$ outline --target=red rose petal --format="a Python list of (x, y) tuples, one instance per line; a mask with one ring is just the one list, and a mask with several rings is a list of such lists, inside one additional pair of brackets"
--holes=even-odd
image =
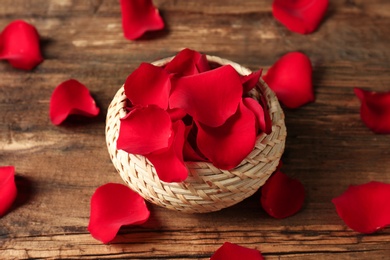
[(207, 59), (207, 56), (203, 54), (202, 54), (199, 60), (197, 61), (196, 66), (198, 70), (199, 73), (202, 73), (207, 71), (211, 69), (210, 65)]
[[(258, 101), (257, 101), (252, 98), (243, 98), (243, 102), (245, 106), (253, 112), (256, 118), (256, 127), (267, 134), (270, 134), (272, 130), (271, 128), (272, 126), (272, 121), (271, 123), (270, 117), (266, 117), (265, 112), (263, 108)], [(266, 120), (266, 118), (269, 118), (269, 120)]]
[(4, 215), (8, 210), (11, 206), (16, 198), (17, 192), (14, 175), (15, 171), (14, 167), (12, 166), (1, 166), (0, 169), (0, 217)]
[(316, 30), (323, 18), (326, 12), (328, 5), (328, 0), (274, 0), (272, 6), (272, 12), (274, 17), (291, 31), (302, 34), (307, 34), (311, 33)]
[(173, 137), (173, 141), (169, 149), (162, 152), (157, 152), (146, 155), (146, 157), (154, 166), (158, 175), (160, 180), (166, 182), (182, 182), (187, 178), (188, 174), (188, 169), (187, 169), (183, 159), (183, 148), (185, 140), (185, 126), (183, 122), (179, 120), (175, 122), (172, 126), (174, 135)]
[(50, 118), (53, 124), (58, 125), (62, 123), (69, 115), (74, 114), (81, 115), (89, 117), (97, 116), (99, 113), (99, 108), (97, 107), (95, 102), (86, 86), (82, 84), (76, 80), (71, 79), (62, 83), (56, 87), (52, 94), (50, 101)]
[(261, 105), (264, 111), (264, 117), (266, 129), (264, 132), (267, 134), (271, 133), (272, 131), (272, 121), (268, 105), (267, 101), (264, 95), (261, 95), (260, 98), (259, 102)]
[(159, 150), (168, 148), (172, 139), (172, 123), (168, 112), (155, 105), (151, 105), (147, 107), (136, 107), (129, 112), (125, 117), (120, 120), (121, 122), (117, 144), (117, 149), (120, 149), (132, 154), (136, 154), (145, 155)]
[(44, 60), (41, 54), (40, 47), (39, 34), (34, 26), (21, 20), (16, 20), (7, 25), (1, 33), (0, 36), (0, 59), (4, 59), (8, 61), (12, 66), (19, 69), (30, 70), (40, 64)]
[(188, 142), (185, 142), (185, 144), (183, 150), (183, 156), (185, 161), (188, 162), (203, 162), (208, 161), (200, 155)]
[(130, 101), (134, 105), (138, 105), (145, 106), (153, 104), (158, 106), (164, 109), (168, 109), (168, 100), (171, 87), (170, 78), (169, 73), (162, 68), (153, 65), (148, 63), (142, 63), (135, 71), (128, 76), (124, 85), (125, 94)]
[(280, 171), (276, 171), (265, 183), (261, 190), (261, 203), (264, 210), (271, 216), (279, 219), (288, 217), (296, 213), (301, 209), (304, 202), (305, 193), (303, 184), (298, 180), (289, 178), (289, 177)]
[(305, 54), (298, 52), (290, 52), (282, 57), (271, 67), (263, 78), (264, 80), (275, 93), (280, 101), (288, 108), (297, 108), (307, 103), (314, 101), (314, 97), (312, 81), (312, 66), (309, 58)]
[(169, 104), (171, 108), (182, 108), (197, 121), (209, 126), (216, 127), (222, 125), (236, 111), (242, 95), (243, 90), (240, 77), (231, 65), (226, 65), (203, 73), (178, 78), (172, 81), (173, 90), (170, 97)]
[(210, 260), (262, 260), (264, 259), (260, 251), (253, 249), (248, 248), (235, 244), (229, 242), (225, 242), (211, 257)]
[(196, 143), (196, 139), (197, 131), (196, 125), (192, 124), (194, 125), (186, 126), (185, 136), (185, 140), (186, 139), (183, 150), (183, 156), (185, 161), (207, 161), (207, 159), (202, 155), (197, 147)]
[(258, 83), (262, 73), (262, 69), (259, 70), (251, 73), (252, 74), (246, 75), (241, 77), (242, 85), (243, 83), (244, 93), (245, 93), (249, 91), (255, 87)]
[(178, 120), (180, 120), (184, 118), (187, 114), (183, 109), (179, 108), (174, 108), (176, 109), (168, 109), (167, 111), (171, 118), (171, 121), (174, 122)]
[(336, 208), (338, 215), (340, 216), (347, 226), (356, 231), (363, 233), (371, 233), (390, 225), (390, 184), (378, 182), (371, 182), (361, 185), (352, 185), (342, 194), (338, 197), (334, 198), (332, 201)]
[(383, 134), (390, 134), (390, 92), (378, 92), (366, 91), (362, 89), (358, 88), (354, 88), (354, 92), (359, 99), (361, 103), (360, 114), (362, 120), (369, 129), (376, 133)]
[(171, 73), (178, 74), (181, 76), (185, 76), (197, 74), (205, 71), (210, 70), (209, 65), (205, 56), (193, 50), (187, 48), (180, 51), (167, 65), (166, 63), (165, 69)]
[(121, 184), (109, 183), (97, 188), (91, 199), (90, 221), (89, 222), (88, 229), (92, 236), (96, 239), (106, 243), (110, 242), (115, 237), (121, 226), (126, 225), (140, 225), (148, 220), (150, 213), (143, 198), (138, 194), (126, 186)]
[(153, 4), (152, 0), (120, 0), (121, 9), (122, 15), (122, 24), (124, 35), (128, 40), (134, 40), (142, 36), (145, 32), (150, 31), (160, 30), (164, 28), (164, 22), (161, 17), (157, 8)]
[(226, 121), (226, 123), (218, 127), (210, 127), (197, 122), (198, 129), (197, 144), (201, 152), (217, 167), (221, 169), (229, 170), (235, 167), (241, 163), (253, 149), (256, 141), (256, 126), (255, 117), (252, 111), (250, 110), (241, 102), (236, 113)]

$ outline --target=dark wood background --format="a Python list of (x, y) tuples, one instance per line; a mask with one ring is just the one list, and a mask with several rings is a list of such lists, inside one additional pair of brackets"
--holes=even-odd
[[(166, 23), (166, 28), (163, 32), (151, 33), (136, 41), (128, 41), (122, 35), (119, 0), (0, 0), (0, 29), (13, 20), (22, 19), (35, 25), (40, 33), (45, 61), (31, 72), (16, 70), (4, 61), (0, 62), (0, 165), (15, 165), (19, 195), (10, 213), (0, 219), (0, 259), (25, 258), (75, 258), (184, 259), (208, 259), (212, 253), (226, 241), (260, 250), (267, 259), (387, 259), (390, 255), (390, 227), (369, 236), (360, 234), (348, 228), (337, 215), (331, 199), (341, 194), (351, 184), (361, 184), (374, 180), (390, 183), (390, 136), (373, 134), (360, 122), (359, 103), (353, 92), (353, 86), (382, 92), (390, 90), (390, 2), (386, 0), (331, 0), (328, 12), (317, 32), (309, 35), (301, 35), (290, 32), (273, 18), (271, 11), (271, 1), (253, 0), (194, 0), (190, 1), (154, 0)], [(283, 171), (290, 176), (300, 179), (305, 186), (307, 195), (303, 209), (294, 216), (281, 220), (272, 219), (259, 206), (259, 193), (233, 207), (215, 213), (192, 215), (175, 212), (149, 204), (151, 219), (143, 227), (124, 227), (111, 245), (105, 245), (92, 238), (87, 230), (90, 198), (97, 187), (108, 182), (122, 182), (110, 161), (105, 144), (105, 114), (110, 101), (129, 73), (142, 63), (173, 55), (185, 47), (232, 60), (254, 70), (262, 67), (265, 71), (282, 55), (290, 51), (302, 51), (310, 57), (314, 67), (315, 102), (295, 110), (285, 110), (288, 132)], [(74, 119), (59, 127), (52, 125), (48, 116), (49, 100), (54, 87), (71, 77), (85, 84), (91, 91), (102, 111), (99, 117), (92, 119)]]

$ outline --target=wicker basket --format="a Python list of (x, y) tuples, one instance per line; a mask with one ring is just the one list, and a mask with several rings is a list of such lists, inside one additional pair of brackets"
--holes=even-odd
[[(189, 162), (185, 164), (189, 170), (189, 175), (185, 182), (177, 183), (166, 183), (159, 180), (154, 167), (144, 156), (130, 154), (116, 148), (120, 124), (120, 118), (124, 117), (127, 113), (125, 109), (126, 99), (123, 86), (117, 92), (108, 109), (106, 124), (106, 141), (112, 162), (124, 181), (135, 191), (148, 201), (166, 208), (189, 213), (202, 213), (216, 211), (234, 205), (255, 193), (264, 183), (276, 168), (284, 150), (286, 135), (286, 130), (284, 120), (284, 114), (276, 97), (264, 81), (260, 80), (259, 84), (251, 93), (254, 98), (264, 95), (268, 105), (272, 123), (272, 132), (268, 135), (263, 133), (258, 136), (254, 150), (235, 169), (228, 171), (218, 169), (210, 163), (202, 162)], [(251, 71), (233, 62), (213, 56), (207, 56), (208, 60), (222, 65), (229, 64), (235, 68), (240, 75), (248, 75)], [(161, 66), (170, 61), (173, 57), (155, 61), (154, 65)]]

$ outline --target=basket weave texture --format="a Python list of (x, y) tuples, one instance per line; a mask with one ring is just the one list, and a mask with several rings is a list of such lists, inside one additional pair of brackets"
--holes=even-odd
[[(260, 80), (259, 84), (250, 93), (252, 97), (259, 100), (259, 95), (263, 95), (267, 103), (272, 121), (272, 132), (268, 135), (264, 133), (258, 135), (254, 150), (237, 167), (229, 171), (218, 169), (210, 163), (202, 162), (186, 162), (189, 173), (188, 178), (182, 183), (168, 183), (160, 181), (154, 167), (144, 156), (131, 154), (116, 148), (120, 125), (120, 119), (126, 115), (126, 98), (123, 85), (116, 93), (108, 109), (106, 123), (106, 141), (109, 153), (113, 164), (120, 175), (130, 188), (140, 194), (144, 199), (157, 205), (171, 209), (188, 213), (202, 213), (216, 211), (234, 205), (255, 193), (276, 169), (285, 147), (286, 131), (284, 120), (284, 114), (276, 97), (264, 81)], [(231, 61), (213, 56), (207, 56), (208, 61), (222, 65), (229, 64), (241, 75), (248, 75), (251, 71)], [(152, 63), (158, 66), (163, 66), (174, 57), (170, 57)]]

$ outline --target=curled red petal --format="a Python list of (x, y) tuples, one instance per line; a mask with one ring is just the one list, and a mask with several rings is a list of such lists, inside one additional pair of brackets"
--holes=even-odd
[(358, 88), (354, 88), (354, 92), (359, 99), (361, 103), (360, 114), (362, 120), (369, 129), (376, 133), (383, 134), (390, 134), (390, 92), (378, 92), (368, 91)]
[(17, 189), (16, 187), (14, 174), (15, 172), (14, 166), (0, 166), (0, 217), (4, 215), (6, 213), (13, 203), (16, 197), (17, 193)]
[(338, 214), (348, 227), (358, 232), (365, 233), (371, 233), (390, 225), (390, 184), (373, 181), (362, 185), (352, 185), (342, 194), (338, 197), (334, 198), (332, 201), (336, 208)]
[(196, 66), (199, 73), (202, 73), (207, 71), (211, 69), (211, 67), (207, 59), (207, 56), (203, 54), (202, 54), (200, 58), (196, 63)]
[(86, 116), (89, 117), (93, 117), (98, 115), (100, 110), (97, 106), (89, 91), (85, 85), (74, 79), (71, 79), (63, 82), (55, 88), (52, 94), (50, 101), (50, 118), (53, 124), (58, 125), (62, 123), (68, 116), (73, 114)]
[(197, 128), (195, 124), (191, 124), (193, 125), (186, 126), (185, 137), (185, 142), (183, 150), (183, 156), (185, 161), (207, 161), (207, 160), (204, 156), (199, 150), (196, 143)]
[(245, 93), (249, 91), (255, 87), (258, 83), (262, 73), (262, 69), (259, 70), (254, 72), (253, 72), (248, 75), (242, 76), (241, 79), (243, 86), (244, 90), (244, 94)]
[(145, 106), (154, 104), (164, 109), (168, 109), (168, 100), (171, 87), (170, 78), (169, 73), (162, 68), (148, 63), (142, 63), (139, 67), (128, 76), (124, 85), (125, 94), (130, 101), (134, 105), (138, 105)]
[(125, 185), (113, 183), (108, 183), (97, 188), (91, 198), (90, 217), (88, 228), (89, 231), (94, 238), (104, 243), (107, 243), (114, 239), (121, 226), (128, 225), (141, 225), (148, 220), (150, 213), (143, 198), (138, 194)]
[(231, 65), (226, 65), (203, 73), (178, 78), (172, 81), (172, 91), (169, 102), (170, 108), (182, 108), (197, 121), (209, 126), (216, 127), (222, 125), (231, 116), (236, 112), (243, 91), (240, 77)]
[(280, 171), (278, 170), (269, 178), (263, 186), (261, 190), (261, 204), (264, 210), (271, 216), (279, 219), (288, 217), (296, 213), (301, 209), (304, 202), (305, 192), (304, 187), (300, 181), (295, 179), (292, 179)]
[(38, 32), (34, 26), (24, 21), (20, 20), (16, 20), (7, 25), (1, 33), (0, 36), (0, 59), (4, 59), (8, 61), (13, 67), (20, 69), (26, 70), (30, 70), (34, 68), (42, 62), (43, 58), (41, 54), (39, 36)]
[(260, 251), (253, 249), (248, 248), (235, 244), (229, 242), (225, 242), (221, 247), (217, 249), (215, 253), (211, 256), (210, 260), (244, 260), (242, 259), (249, 260), (262, 260), (264, 259)]
[(302, 34), (308, 34), (314, 32), (317, 28), (325, 15), (328, 5), (328, 0), (274, 0), (272, 6), (272, 12), (274, 17), (291, 31)]
[(314, 101), (314, 97), (312, 81), (312, 67), (310, 59), (304, 54), (300, 52), (290, 52), (282, 57), (271, 67), (263, 78), (264, 80), (275, 93), (280, 101), (288, 108), (297, 108), (307, 103)]
[(255, 117), (252, 111), (249, 109), (241, 102), (235, 114), (226, 121), (226, 123), (218, 127), (211, 127), (198, 122), (197, 123), (198, 129), (197, 140), (197, 144), (200, 150), (213, 164), (215, 166), (221, 169), (229, 170), (239, 165), (249, 154), (253, 150), (256, 140), (256, 126)]
[(132, 154), (136, 154), (145, 155), (154, 152), (166, 149), (170, 146), (172, 134), (172, 122), (168, 112), (155, 105), (151, 105), (146, 107), (134, 107), (125, 117), (120, 120), (121, 121), (117, 143), (117, 149), (120, 149)]
[(272, 122), (270, 119), (270, 117), (266, 117), (266, 112), (260, 104), (260, 103), (252, 98), (243, 98), (243, 104), (249, 109), (253, 112), (256, 118), (256, 127), (262, 131), (268, 134), (272, 133), (271, 132)]
[(264, 132), (267, 134), (270, 134), (272, 131), (272, 121), (271, 117), (270, 112), (267, 101), (264, 95), (261, 95), (260, 98), (259, 102), (261, 105), (264, 111), (264, 118), (266, 125), (265, 123), (265, 127), (266, 127)]
[(185, 140), (185, 124), (180, 120), (175, 122), (174, 122), (172, 126), (173, 130), (173, 140), (171, 145), (168, 149), (161, 152), (156, 152), (146, 155), (146, 158), (152, 163), (155, 168), (160, 180), (166, 182), (182, 182), (187, 178), (188, 174), (188, 170), (184, 162), (183, 155), (183, 148)]
[(182, 120), (187, 114), (186, 113), (183, 109), (179, 108), (176, 108), (172, 109), (167, 109), (167, 111), (171, 118), (172, 122), (174, 122), (178, 120)]
[(164, 22), (160, 15), (158, 10), (153, 4), (152, 0), (120, 0), (121, 9), (122, 15), (122, 25), (125, 38), (130, 40), (134, 40), (142, 36), (145, 32), (149, 31), (153, 31), (160, 30), (164, 28)]
[(183, 150), (183, 156), (185, 161), (190, 162), (204, 162), (208, 160), (202, 156), (201, 154), (190, 145), (190, 143), (186, 142), (185, 143)]
[(197, 74), (205, 71), (210, 70), (209, 65), (205, 56), (196, 51), (187, 48), (180, 51), (167, 65), (166, 63), (165, 69), (171, 73), (177, 74), (181, 76), (185, 76)]

